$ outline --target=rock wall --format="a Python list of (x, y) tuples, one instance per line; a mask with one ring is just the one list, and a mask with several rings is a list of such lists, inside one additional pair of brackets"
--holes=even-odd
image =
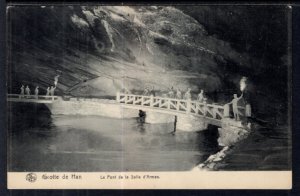
[(217, 129), (219, 133), (218, 144), (221, 146), (225, 146), (220, 151), (212, 155), (204, 162), (200, 164), (193, 168), (191, 169), (194, 171), (213, 170), (217, 170), (217, 164), (222, 163), (222, 162), (226, 155), (232, 152), (232, 148), (236, 143), (241, 141), (246, 138), (250, 134), (251, 130), (251, 124), (246, 125), (248, 126), (243, 125), (241, 121), (236, 121), (233, 119), (227, 118), (223, 118), (222, 121), (221, 125), (222, 127)]
[(222, 127), (220, 128), (218, 128), (219, 134), (218, 142), (220, 146), (229, 146), (233, 145), (237, 142), (241, 140), (246, 138), (249, 134), (250, 132), (249, 128), (242, 125), (241, 121), (236, 121), (233, 119), (228, 118), (224, 118), (223, 120), (222, 118)]

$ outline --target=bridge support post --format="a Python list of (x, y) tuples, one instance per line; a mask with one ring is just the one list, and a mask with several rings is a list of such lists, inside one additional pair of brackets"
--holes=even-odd
[(154, 101), (154, 97), (151, 93), (150, 100), (150, 107), (153, 107)]
[(177, 116), (175, 114), (174, 123), (174, 127), (173, 132), (175, 133), (176, 132), (177, 120)]
[(144, 97), (142, 97), (141, 102), (141, 106), (144, 106), (144, 101), (145, 101)]
[(225, 118), (230, 116), (230, 108), (229, 104), (225, 104), (224, 106), (223, 117)]

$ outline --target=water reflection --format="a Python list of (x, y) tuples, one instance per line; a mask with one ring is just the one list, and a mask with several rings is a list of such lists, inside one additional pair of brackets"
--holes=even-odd
[(52, 122), (51, 126), (46, 127), (32, 126), (22, 127), (22, 130), (16, 131), (12, 130), (11, 140), (10, 154), (9, 158), (11, 171), (174, 171), (189, 170), (197, 164), (204, 161), (209, 155), (217, 151), (218, 147), (216, 143), (216, 138), (207, 140), (208, 137), (202, 132), (177, 132), (173, 135), (174, 124), (147, 124), (137, 119), (119, 119), (107, 118), (96, 116), (51, 116)]

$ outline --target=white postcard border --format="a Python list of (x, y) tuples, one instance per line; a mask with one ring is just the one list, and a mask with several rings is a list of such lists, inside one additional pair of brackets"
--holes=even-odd
[(189, 172), (7, 172), (7, 183), (8, 189), (292, 189), (292, 171), (199, 171), (191, 171)]

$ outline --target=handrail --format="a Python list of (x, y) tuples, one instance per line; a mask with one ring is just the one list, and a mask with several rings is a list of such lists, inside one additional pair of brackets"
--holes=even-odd
[[(222, 105), (214, 104), (209, 104), (205, 101), (203, 102), (181, 99), (163, 97), (159, 97), (152, 95), (148, 96), (142, 95), (138, 95), (122, 93), (117, 93), (116, 101), (119, 103), (130, 105), (135, 105), (143, 107), (149, 107), (156, 108), (173, 111), (182, 112), (189, 114), (197, 115), (214, 119), (219, 120), (225, 117), (229, 116), (229, 108), (228, 110), (229, 104)], [(245, 107), (238, 106), (238, 109), (244, 111)]]

